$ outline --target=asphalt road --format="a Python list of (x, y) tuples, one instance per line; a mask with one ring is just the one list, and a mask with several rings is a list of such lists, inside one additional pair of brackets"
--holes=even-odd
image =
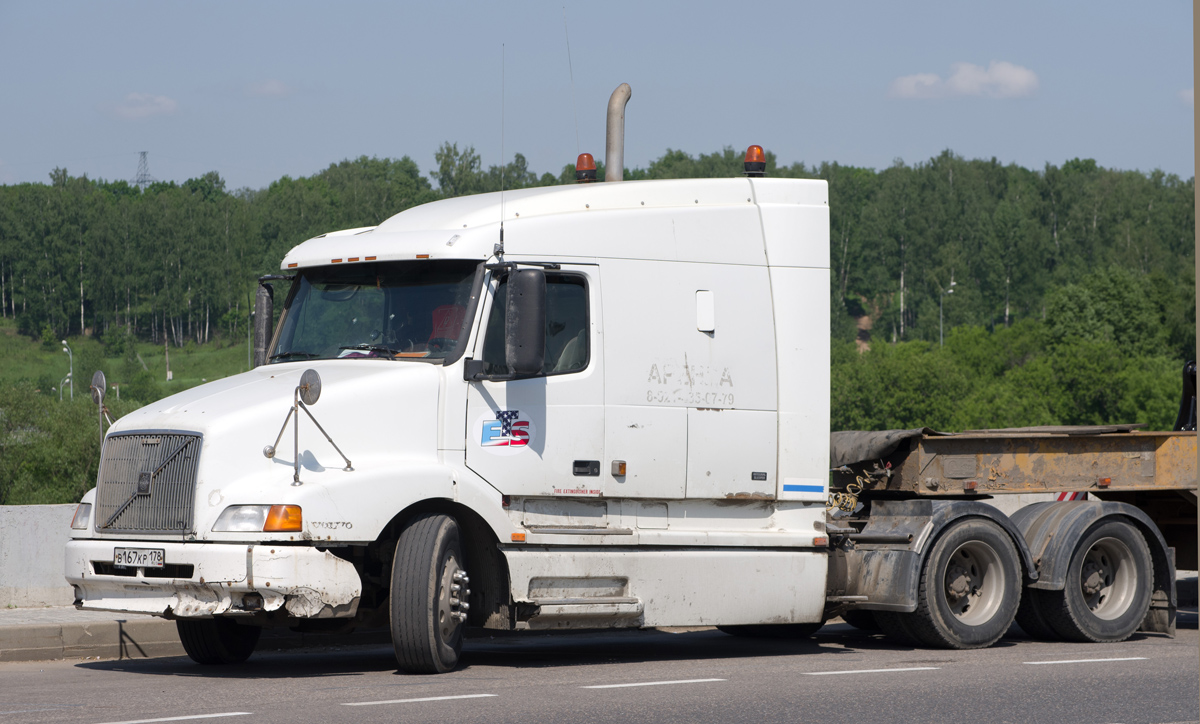
[(245, 665), (223, 668), (201, 667), (184, 658), (123, 661), (67, 661), (0, 664), (0, 721), (87, 724), (174, 721), (227, 722), (516, 722), (527, 724), (550, 722), (934, 722), (1078, 724), (1194, 722), (1200, 719), (1200, 639), (1192, 613), (1175, 639), (1144, 634), (1117, 645), (1048, 644), (1013, 636), (984, 651), (915, 650), (837, 623), (827, 626), (811, 641), (787, 642), (740, 639), (712, 630), (502, 636), (471, 639), (461, 669), (441, 677), (398, 675), (389, 646), (333, 650), (258, 652)]

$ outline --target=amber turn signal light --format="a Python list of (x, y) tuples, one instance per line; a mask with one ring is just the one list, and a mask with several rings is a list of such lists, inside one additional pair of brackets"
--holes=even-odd
[(526, 535), (523, 531), (518, 533), (512, 533), (511, 538), (512, 542), (519, 543), (524, 543), (526, 540)]
[(273, 505), (269, 510), (263, 532), (298, 532), (302, 530), (302, 515), (300, 506), (292, 505)]
[(765, 153), (762, 147), (758, 145), (752, 145), (748, 147), (744, 160), (744, 172), (747, 177), (763, 177), (765, 174), (766, 164)]

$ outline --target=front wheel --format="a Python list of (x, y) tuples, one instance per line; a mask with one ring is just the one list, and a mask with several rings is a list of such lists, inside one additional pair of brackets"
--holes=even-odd
[(254, 650), (261, 634), (261, 626), (241, 625), (231, 620), (223, 618), (212, 618), (195, 620), (181, 619), (176, 620), (179, 637), (187, 655), (195, 662), (205, 665), (224, 665), (241, 663), (247, 660)]
[(459, 527), (454, 518), (440, 514), (426, 514), (417, 517), (406, 526), (397, 544), (393, 564), (390, 598), (390, 620), (393, 645), (400, 669), (408, 673), (427, 674), (449, 672), (457, 666), (461, 652), (469, 605), (469, 579), (465, 571)]
[(952, 524), (935, 542), (923, 566), (918, 595), (918, 609), (907, 617), (908, 628), (920, 642), (933, 647), (959, 649), (982, 648), (992, 645), (1006, 632), (1013, 621), (1020, 602), (1022, 580), (1017, 550), (1006, 531), (995, 522), (981, 518), (968, 518)]
[(1075, 547), (1067, 574), (1065, 588), (1061, 591), (1037, 591), (1037, 603), (1045, 619), (1058, 635), (1069, 641), (1107, 643), (1118, 642), (1127, 638), (1139, 627), (1146, 615), (1152, 594), (1152, 564), (1149, 549), (1141, 533), (1130, 524), (1121, 520), (1111, 520), (1097, 525), (1086, 533)]

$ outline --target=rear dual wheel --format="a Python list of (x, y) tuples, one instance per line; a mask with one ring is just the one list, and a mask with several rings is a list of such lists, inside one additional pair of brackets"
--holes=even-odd
[(1005, 530), (993, 521), (981, 518), (967, 518), (952, 524), (936, 540), (924, 562), (919, 585), (917, 609), (911, 613), (875, 611), (875, 619), (886, 633), (904, 642), (940, 648), (963, 649), (988, 647), (1002, 637), (1012, 623), (1020, 602), (1022, 581), (1017, 549)]
[(1025, 631), (1036, 638), (1101, 643), (1119, 642), (1127, 638), (1140, 626), (1148, 610), (1152, 592), (1152, 563), (1148, 545), (1140, 532), (1127, 521), (1110, 519), (1093, 525), (1076, 544), (1069, 566), (1064, 589), (1059, 591), (1031, 589), (1017, 621)]

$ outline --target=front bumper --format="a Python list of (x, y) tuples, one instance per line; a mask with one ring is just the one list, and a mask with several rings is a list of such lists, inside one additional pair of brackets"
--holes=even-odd
[[(282, 609), (296, 618), (347, 618), (355, 615), (363, 586), (352, 563), (309, 546), (253, 545), (73, 539), (65, 547), (65, 578), (74, 586), (77, 609), (151, 614), (171, 618), (204, 618), (216, 615), (248, 615)], [(112, 566), (115, 547), (164, 549), (164, 569), (118, 569)]]

